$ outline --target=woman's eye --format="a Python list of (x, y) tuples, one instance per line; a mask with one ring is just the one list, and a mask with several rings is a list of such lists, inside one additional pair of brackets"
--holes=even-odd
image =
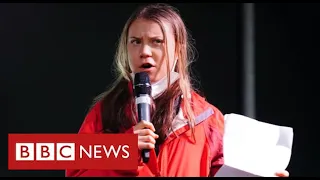
[(140, 40), (134, 39), (135, 40), (131, 40), (130, 43), (133, 44), (140, 44), (142, 42)]
[(159, 44), (163, 42), (163, 40), (159, 39), (154, 40), (154, 42), (158, 44)]

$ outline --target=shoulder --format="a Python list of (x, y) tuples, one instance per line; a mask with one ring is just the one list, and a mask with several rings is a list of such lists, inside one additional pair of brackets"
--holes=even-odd
[(102, 117), (101, 115), (102, 101), (99, 101), (95, 103), (94, 104), (88, 111), (80, 128), (79, 133), (97, 133), (102, 131)]
[(203, 118), (206, 118), (206, 124), (217, 131), (222, 135), (224, 132), (224, 116), (220, 109), (214, 105), (210, 103), (202, 96), (195, 92), (193, 92), (191, 98), (192, 96), (192, 101), (194, 109), (197, 118), (198, 117), (203, 116)]

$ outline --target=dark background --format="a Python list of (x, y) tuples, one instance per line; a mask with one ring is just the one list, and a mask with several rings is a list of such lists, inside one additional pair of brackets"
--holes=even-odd
[[(111, 3), (101, 4), (64, 4), (19, 3), (11, 4), (0, 3), (1, 62), (0, 66), (1, 114), (8, 123), (7, 133), (77, 133), (93, 97), (101, 93), (112, 80), (111, 65), (117, 41), (126, 20), (138, 4), (115, 4)], [(320, 19), (319, 4), (304, 3), (269, 4), (259, 3), (255, 5), (256, 52), (256, 118), (261, 121), (293, 127), (295, 135), (292, 157), (288, 170), (292, 176), (318, 176), (318, 161), (320, 160), (317, 135), (318, 107), (317, 75), (318, 71), (316, 64), (319, 59), (319, 26)], [(180, 11), (195, 40), (199, 56), (194, 64), (194, 71), (200, 81), (200, 87), (207, 99), (224, 113), (242, 113), (242, 79), (241, 75), (242, 59), (242, 39), (241, 4), (228, 3), (224, 4), (219, 3), (205, 4), (174, 4)], [(7, 171), (7, 146), (1, 147), (2, 176), (64, 176), (64, 171)]]

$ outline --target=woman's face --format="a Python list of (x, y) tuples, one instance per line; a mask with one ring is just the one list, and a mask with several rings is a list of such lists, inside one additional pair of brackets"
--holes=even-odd
[[(167, 75), (167, 68), (166, 61), (169, 61), (170, 69), (171, 70), (173, 66), (176, 59), (175, 54), (175, 38), (171, 27), (169, 23), (163, 22), (164, 30), (167, 40), (167, 42), (164, 41), (164, 36), (162, 32), (161, 28), (159, 24), (153, 21), (142, 19), (138, 19), (133, 22), (129, 28), (128, 35), (128, 40), (127, 47), (129, 58), (129, 63), (131, 71), (135, 73), (144, 71), (148, 73), (151, 83), (157, 82), (158, 81)], [(166, 44), (168, 48), (168, 55), (166, 55)]]

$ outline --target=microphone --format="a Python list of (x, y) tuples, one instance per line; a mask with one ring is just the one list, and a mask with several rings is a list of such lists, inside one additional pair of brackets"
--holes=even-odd
[[(136, 73), (134, 79), (134, 88), (133, 86), (135, 97), (135, 102), (137, 111), (138, 119), (140, 122), (142, 120), (150, 122), (151, 120), (151, 86), (149, 77), (147, 73), (145, 72), (139, 72), (141, 73)], [(146, 163), (149, 161), (150, 155), (150, 150), (148, 149), (144, 149), (143, 148), (142, 153), (143, 162)]]

